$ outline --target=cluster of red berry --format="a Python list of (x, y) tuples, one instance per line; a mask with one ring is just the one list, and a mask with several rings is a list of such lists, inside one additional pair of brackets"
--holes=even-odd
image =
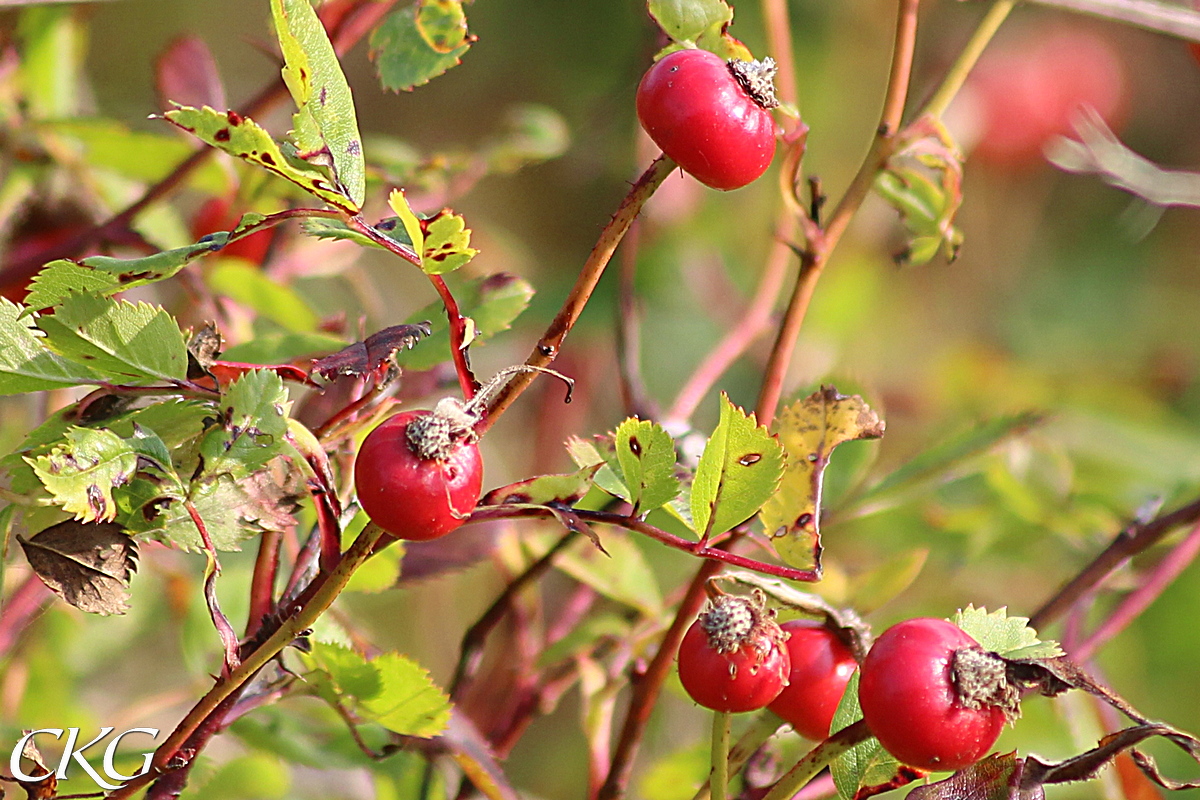
[[(745, 712), (768, 707), (806, 737), (818, 741), (827, 737), (838, 705), (857, 665), (848, 647), (828, 628), (814, 621), (798, 620), (777, 624), (760, 599), (721, 594), (685, 633), (678, 655), (679, 678), (687, 693), (700, 705), (720, 712)], [(883, 747), (903, 764), (931, 771), (952, 771), (974, 764), (991, 750), (1009, 715), (1003, 707), (964, 696), (958, 652), (988, 656), (977, 642), (955, 624), (939, 619), (919, 618), (900, 622), (881, 634), (862, 663), (858, 697), (867, 726)]]

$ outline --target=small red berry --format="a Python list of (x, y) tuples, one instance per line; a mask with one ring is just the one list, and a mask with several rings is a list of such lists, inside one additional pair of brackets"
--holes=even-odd
[(783, 623), (780, 627), (789, 637), (785, 645), (790, 655), (791, 666), (788, 685), (768, 707), (776, 714), (791, 724), (796, 732), (807, 738), (817, 741), (825, 739), (829, 734), (832, 721), (848, 682), (858, 666), (851, 651), (826, 627), (814, 621), (798, 619)]
[(1010, 709), (980, 699), (1003, 687), (1003, 663), (999, 656), (985, 652), (974, 639), (957, 626), (943, 619), (919, 618), (901, 622), (888, 629), (875, 641), (862, 666), (858, 696), (866, 724), (882, 746), (898, 760), (913, 767), (936, 771), (954, 771), (975, 763), (990, 751), (1014, 707)]
[(744, 712), (763, 708), (778, 696), (786, 683), (791, 661), (783, 641), (785, 636), (763, 605), (761, 597), (752, 598), (721, 594), (685, 632), (678, 654), (679, 678), (692, 700), (705, 707), (721, 712)]
[(979, 113), (978, 139), (971, 157), (1005, 169), (1044, 164), (1043, 150), (1055, 136), (1074, 136), (1073, 121), (1083, 105), (1093, 108), (1110, 127), (1119, 128), (1128, 106), (1129, 84), (1121, 54), (1107, 38), (1086, 29), (1047, 27), (999, 44), (984, 55), (969, 79), (965, 95), (972, 99)]
[(748, 62), (734, 60), (727, 63), (709, 50), (689, 49), (674, 51), (651, 66), (642, 79), (635, 96), (638, 119), (650, 138), (683, 170), (711, 188), (727, 190), (742, 187), (764, 174), (775, 152), (775, 124), (767, 109), (777, 106), (771, 81), (775, 69), (773, 59)]
[(359, 450), (355, 464), (355, 484), (359, 503), (372, 521), (397, 538), (411, 540), (428, 540), (443, 536), (461, 525), (465, 517), (477, 504), (482, 489), (482, 460), (473, 436), (464, 420), (442, 414), (444, 400), (435, 411), (412, 411), (398, 414), (386, 420), (368, 434)]

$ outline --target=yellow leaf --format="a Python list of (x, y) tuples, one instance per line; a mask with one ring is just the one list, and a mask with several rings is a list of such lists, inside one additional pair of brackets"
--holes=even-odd
[(764, 528), (782, 559), (791, 566), (804, 569), (819, 567), (821, 550), (819, 524), (823, 475), (833, 449), (843, 442), (882, 437), (885, 424), (859, 396), (843, 396), (833, 386), (823, 386), (820, 390), (782, 410), (773, 428), (787, 455), (787, 462), (780, 488), (762, 508), (760, 515)]

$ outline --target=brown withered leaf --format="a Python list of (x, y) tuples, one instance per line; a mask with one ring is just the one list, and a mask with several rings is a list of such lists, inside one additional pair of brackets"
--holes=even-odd
[(1021, 787), (1082, 781), (1092, 779), (1121, 752), (1128, 751), (1137, 767), (1153, 782), (1169, 790), (1176, 790), (1200, 788), (1200, 782), (1176, 782), (1160, 774), (1154, 759), (1133, 747), (1150, 737), (1162, 737), (1186, 752), (1193, 760), (1200, 764), (1200, 739), (1161, 723), (1148, 723), (1127, 728), (1104, 737), (1095, 748), (1077, 756), (1055, 763), (1045, 763), (1035, 757), (1026, 757), (1020, 783)]
[(364, 341), (352, 344), (337, 352), (313, 361), (312, 366), (314, 372), (329, 380), (344, 375), (382, 374), (396, 351), (402, 349), (410, 349), (423, 337), (431, 336), (431, 323), (425, 322), (420, 324), (391, 326), (368, 336)]
[(32, 568), (47, 587), (70, 604), (86, 612), (104, 615), (126, 613), (128, 606), (130, 577), (136, 569), (137, 550), (135, 542), (119, 525), (112, 523), (85, 523), (69, 520), (50, 527), (27, 539), (17, 537)]
[(824, 471), (835, 447), (849, 441), (880, 438), (884, 432), (885, 424), (858, 395), (842, 396), (833, 386), (823, 386), (817, 392), (783, 409), (772, 429), (787, 452), (786, 467), (779, 489), (764, 505), (760, 513), (764, 528), (782, 559), (791, 566), (803, 569), (817, 567), (820, 563), (820, 511)]
[[(26, 793), (27, 800), (53, 800), (57, 795), (57, 776), (47, 767), (41, 754), (32, 737), (26, 740), (20, 757), (33, 763), (34, 767), (22, 770), (26, 775), (39, 778), (34, 781), (17, 780), (16, 781)], [(30, 729), (22, 730), (23, 735), (30, 734)], [(4, 798), (3, 793), (0, 789), (0, 799)]]
[(914, 788), (908, 795), (913, 800), (1025, 800), (1041, 800), (1045, 797), (1042, 785), (1036, 782), (1027, 786), (1022, 779), (1025, 763), (1013, 753), (991, 755), (943, 780)]

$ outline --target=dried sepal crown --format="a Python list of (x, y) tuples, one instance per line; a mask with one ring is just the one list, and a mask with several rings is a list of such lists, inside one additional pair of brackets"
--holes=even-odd
[(775, 621), (775, 610), (767, 608), (764, 594), (756, 589), (750, 596), (732, 595), (721, 593), (712, 598), (708, 607), (699, 617), (700, 624), (707, 635), (711, 647), (719, 653), (726, 654), (735, 652), (748, 646), (763, 654), (770, 651), (771, 647), (786, 640), (787, 635)]
[(448, 397), (440, 399), (432, 411), (415, 419), (409, 424), (406, 434), (411, 449), (422, 459), (446, 461), (460, 444), (475, 442), (478, 438), (475, 428), (482, 418), (490, 401), (513, 376), (522, 372), (543, 372), (563, 380), (568, 386), (566, 401), (570, 402), (574, 380), (553, 370), (529, 365), (517, 365), (501, 370), (484, 385), (471, 400), (465, 403), (453, 397)]

